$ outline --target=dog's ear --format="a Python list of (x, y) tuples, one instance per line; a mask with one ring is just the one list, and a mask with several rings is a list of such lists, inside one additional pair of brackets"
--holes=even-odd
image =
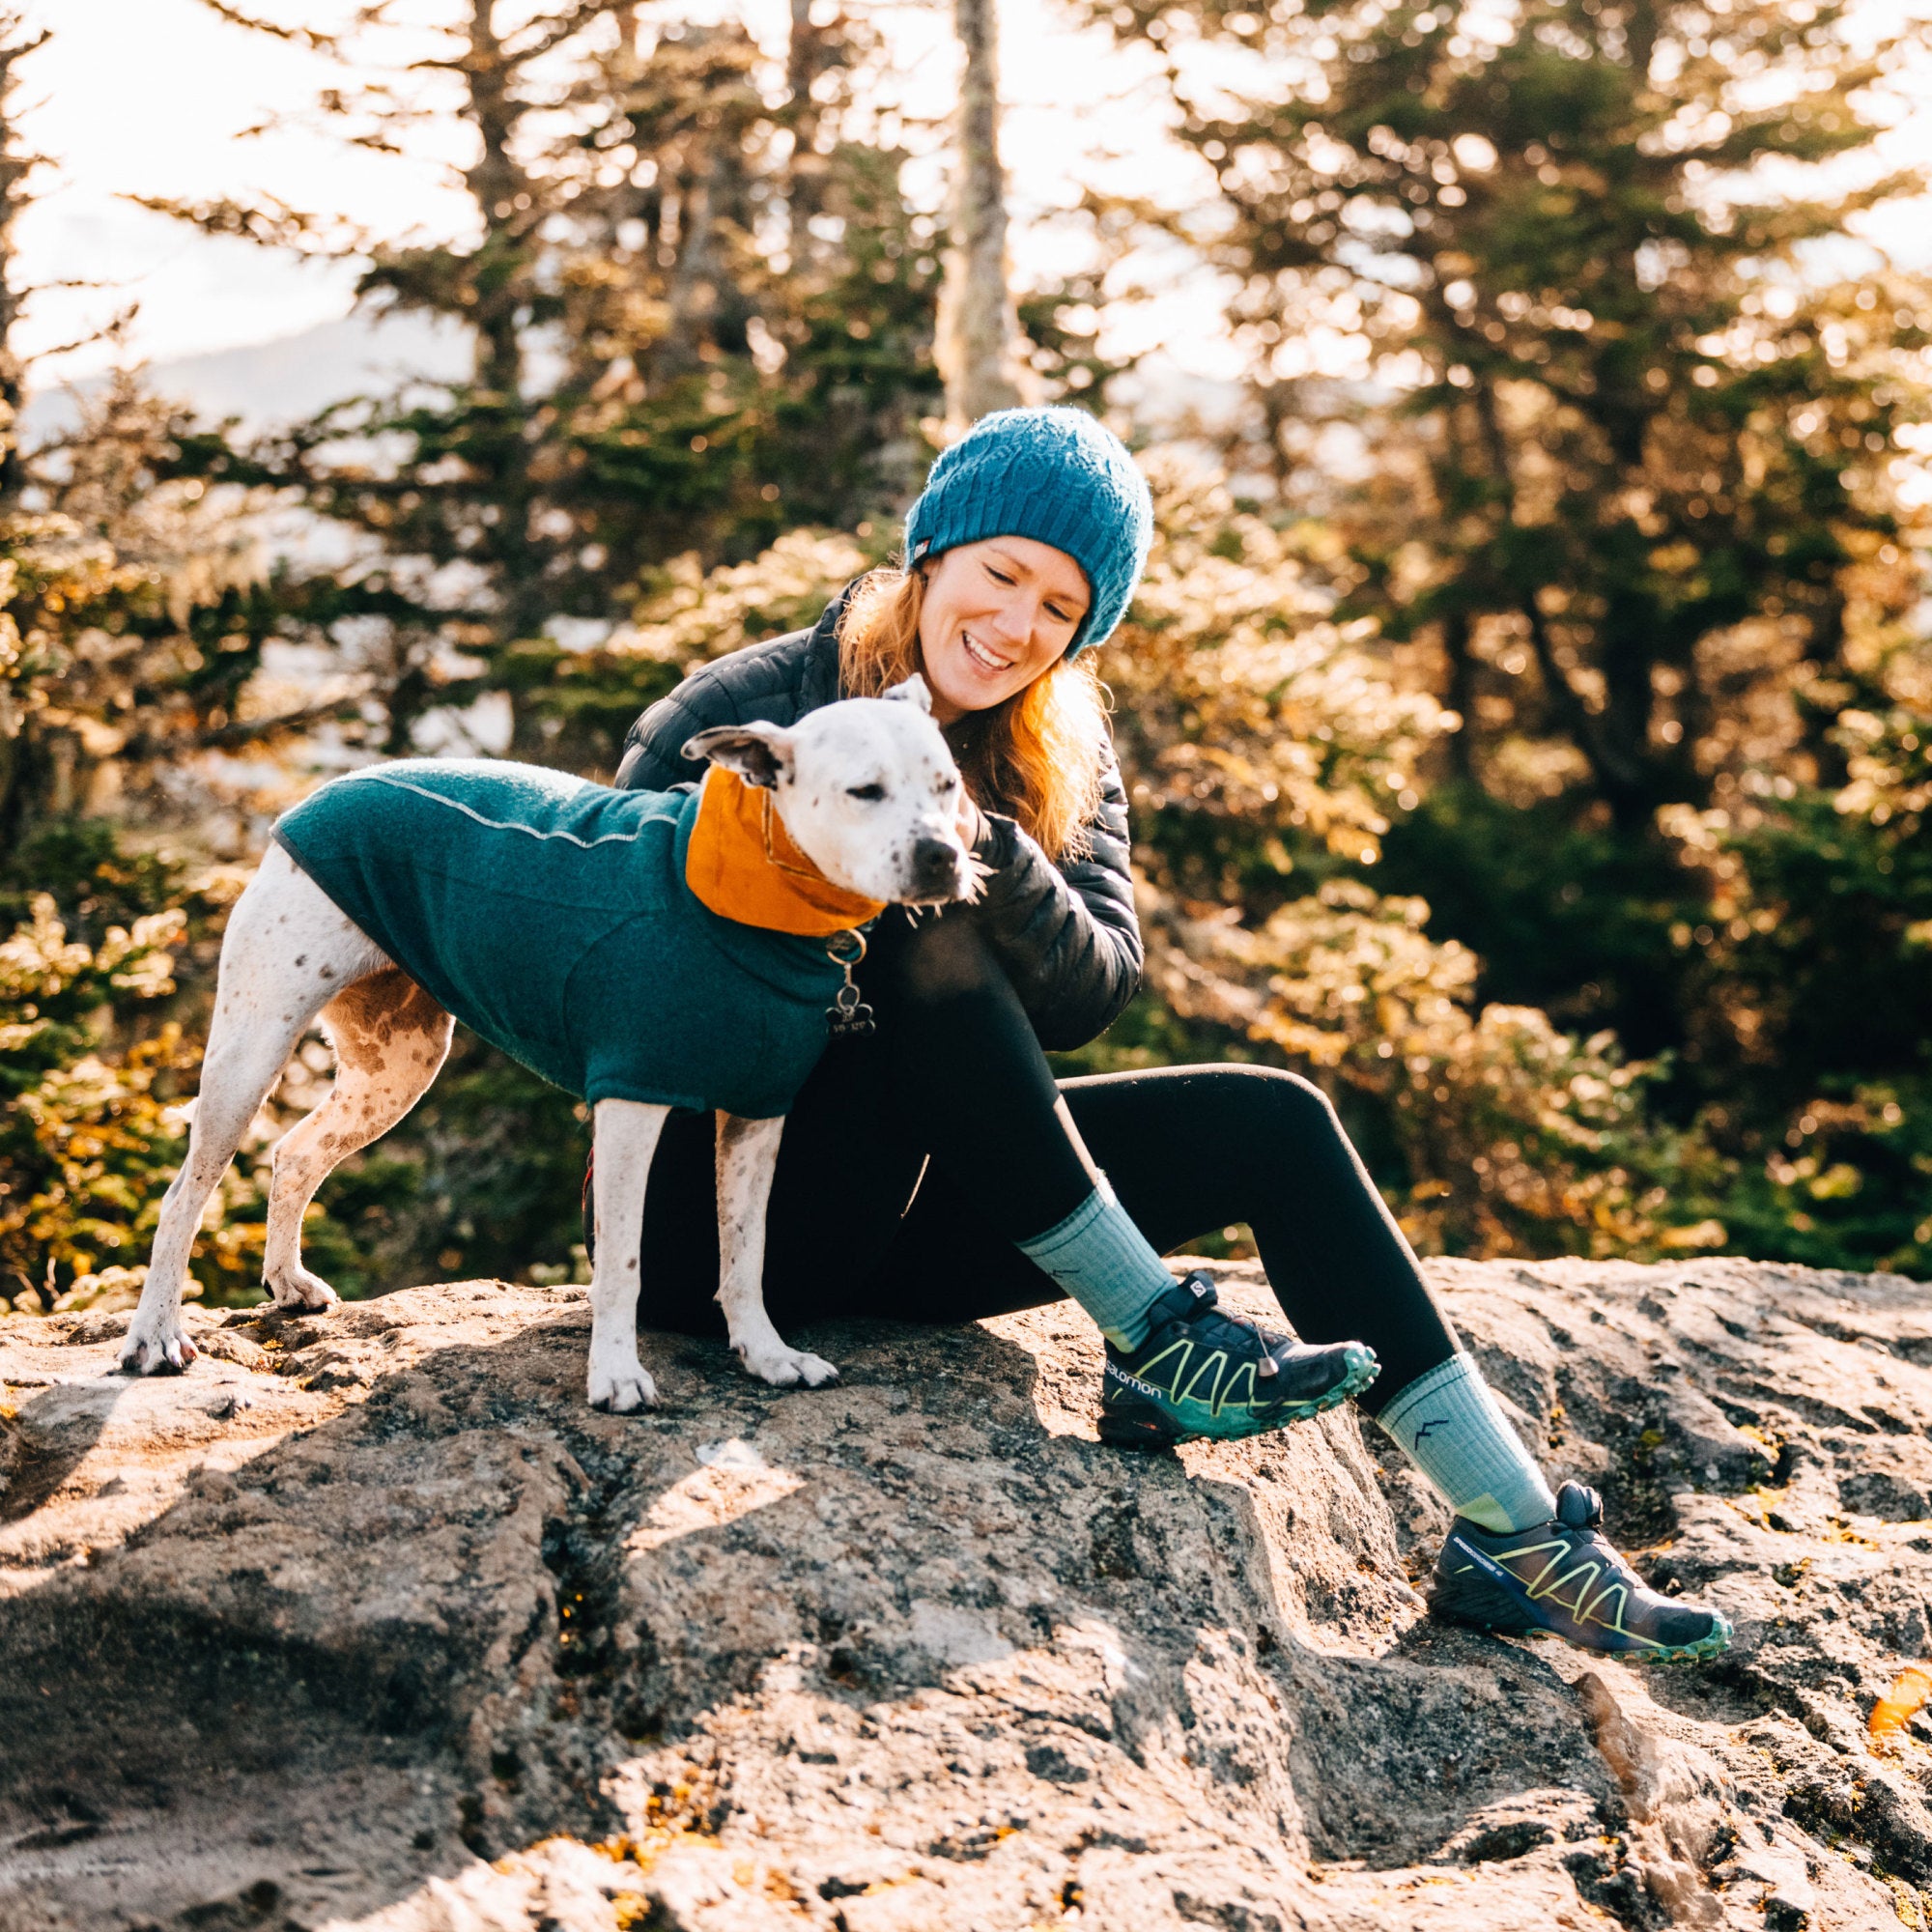
[(749, 783), (767, 788), (775, 787), (782, 780), (789, 781), (793, 767), (791, 731), (773, 724), (755, 723), (747, 724), (711, 727), (693, 736), (683, 745), (681, 755), (692, 762), (711, 761), (737, 772)]
[(931, 693), (923, 675), (916, 671), (882, 694), (883, 698), (908, 701), (929, 715), (931, 711)]

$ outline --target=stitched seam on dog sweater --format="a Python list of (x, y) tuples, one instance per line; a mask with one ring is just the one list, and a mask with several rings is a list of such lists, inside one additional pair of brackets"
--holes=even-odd
[[(398, 771), (356, 773), (324, 786), (278, 821), (273, 836), (304, 872), (398, 965), (465, 1023), (547, 1079), (592, 1099), (616, 1096), (679, 1106), (720, 1106), (753, 1118), (784, 1112), (826, 1039), (825, 1008), (842, 976), (816, 942), (723, 921), (692, 895), (683, 875), (696, 797), (617, 792), (557, 774), (498, 761), (414, 761)], [(533, 842), (517, 847), (493, 835), (523, 830)]]
[(425, 799), (460, 812), (488, 829), (513, 832), (541, 840), (560, 840), (586, 850), (611, 842), (636, 843), (642, 831), (608, 834), (587, 841), (566, 832), (547, 832), (514, 822), (493, 819), (443, 794), (378, 771), (349, 775), (359, 781), (381, 783), (411, 792)]

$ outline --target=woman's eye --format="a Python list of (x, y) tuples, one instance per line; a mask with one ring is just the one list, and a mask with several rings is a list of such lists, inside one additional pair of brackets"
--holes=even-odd
[(847, 796), (863, 802), (877, 802), (883, 800), (886, 795), (884, 785), (875, 782), (849, 788)]
[(1010, 587), (1014, 582), (1012, 578), (999, 571), (991, 566), (986, 565), (987, 573), (996, 582), (1005, 586)]

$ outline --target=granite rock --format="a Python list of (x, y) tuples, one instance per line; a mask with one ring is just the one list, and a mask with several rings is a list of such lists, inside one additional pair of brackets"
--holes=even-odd
[[(473, 1282), (401, 1293), (316, 1317), (189, 1310), (203, 1357), (185, 1378), (132, 1381), (112, 1373), (125, 1315), (0, 1320), (0, 1932), (141, 1927), (410, 1932), (821, 1927), (862, 1932), (1025, 1928), (1421, 1928), (1932, 1926), (1932, 1722), (1911, 1713), (1909, 1667), (1932, 1647), (1932, 1288), (1719, 1259), (1655, 1268), (1598, 1263), (1432, 1264), (1451, 1314), (1549, 1470), (1603, 1489), (1611, 1530), (1656, 1584), (1721, 1604), (1739, 1630), (1725, 1660), (1654, 1670), (1432, 1624), (1418, 1596), (1447, 1515), (1381, 1435), (1346, 1409), (1275, 1438), (1136, 1457), (1094, 1440), (1098, 1343), (1065, 1306), (963, 1328), (827, 1326), (809, 1340), (843, 1369), (837, 1387), (786, 1393), (747, 1381), (719, 1342), (646, 1337), (664, 1406), (641, 1419), (598, 1416), (582, 1398), (588, 1318), (582, 1291)], [(1253, 1268), (1219, 1267), (1226, 1297), (1252, 1313), (1269, 1305)]]

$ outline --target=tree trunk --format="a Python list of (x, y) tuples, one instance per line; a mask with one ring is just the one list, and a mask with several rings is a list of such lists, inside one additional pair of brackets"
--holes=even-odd
[(1461, 717), (1461, 726), (1445, 742), (1447, 761), (1454, 779), (1464, 783), (1474, 782), (1476, 770), (1474, 754), (1475, 716), (1475, 664), (1472, 648), (1472, 626), (1468, 611), (1458, 609), (1447, 612), (1441, 623), (1441, 639), (1448, 668), (1445, 696), (1447, 706)]
[(816, 147), (822, 115), (812, 94), (813, 83), (829, 64), (828, 32), (811, 21), (811, 0), (791, 0), (791, 22), (787, 60), (787, 118), (794, 141), (786, 181), (789, 264), (792, 274), (800, 274), (817, 251), (810, 227), (810, 218), (820, 211), (825, 163)]
[(1802, 728), (1802, 741), (1813, 763), (1813, 781), (1823, 789), (1839, 790), (1850, 779), (1847, 751), (1831, 736), (1844, 703), (1840, 695), (1821, 704), (1808, 689), (1814, 677), (1841, 688), (1849, 684), (1860, 701), (1866, 696), (1860, 680), (1844, 662), (1845, 594), (1842, 580), (1833, 578), (1811, 617), (1810, 670), (1793, 679), (1793, 697)]
[[(1598, 790), (1621, 830), (1637, 831), (1647, 827), (1656, 802), (1640, 744), (1634, 753), (1605, 720), (1593, 715), (1568, 675), (1534, 589), (1519, 592), (1518, 607), (1528, 632), (1553, 725), (1571, 740), (1589, 763)], [(1473, 393), (1478, 420), (1488, 447), (1505, 519), (1515, 523), (1517, 498), (1511, 452), (1492, 383), (1479, 380)], [(1628, 669), (1620, 665), (1605, 672), (1612, 702), (1622, 700), (1629, 711)], [(1647, 670), (1643, 704), (1648, 702)]]
[(18, 38), (23, 18), (10, 9), (0, 18), (0, 510), (14, 510), (24, 480), (18, 435), (23, 389), (23, 368), (13, 336), (24, 298), (12, 284), (14, 223), (25, 202), (24, 181), (39, 162), (38, 156), (19, 154), (14, 146), (14, 95), (17, 82), (15, 64), (50, 38), (45, 30), (23, 40)]
[[(0, 516), (11, 518), (19, 510), (25, 472), (19, 445), (19, 413), (23, 396), (23, 370), (13, 336), (24, 297), (12, 286), (14, 222), (27, 198), (23, 185), (39, 156), (18, 154), (14, 146), (14, 94), (17, 85), (16, 63), (50, 38), (45, 30), (21, 40), (22, 15), (11, 9), (0, 15)], [(31, 729), (31, 714), (15, 703), (12, 691), (0, 687), (0, 853), (13, 853), (37, 805), (43, 810), (49, 791)]]
[[(527, 184), (510, 150), (524, 108), (512, 92), (519, 70), (504, 50), (493, 23), (494, 0), (472, 0), (469, 55), (463, 66), (469, 95), (467, 112), (480, 138), (480, 155), (464, 178), (479, 211), (485, 238), (479, 254), (493, 267), (508, 268), (522, 251), (525, 213), (516, 206), (520, 193), (528, 206)], [(501, 272), (480, 276), (472, 317), (476, 334), (474, 380), (479, 387), (497, 393), (511, 408), (521, 401), (524, 373), (521, 336), (516, 312), (521, 277)]]
[(954, 0), (956, 28), (965, 57), (959, 110), (952, 230), (939, 306), (934, 356), (945, 384), (948, 426), (956, 434), (989, 412), (1022, 402), (1022, 376), (1017, 355), (1018, 327), (1008, 277), (1005, 181), (998, 152), (997, 34), (994, 0)]

